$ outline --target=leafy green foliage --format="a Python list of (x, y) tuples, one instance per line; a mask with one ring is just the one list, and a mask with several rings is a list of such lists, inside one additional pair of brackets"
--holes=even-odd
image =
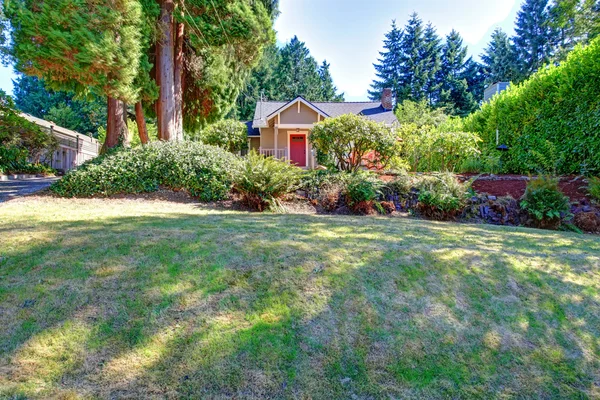
[(479, 144), (481, 140), (477, 134), (469, 132), (448, 132), (426, 126), (420, 128), (413, 124), (405, 124), (398, 129), (398, 135), (402, 140), (400, 157), (406, 161), (412, 171), (455, 171), (468, 159), (475, 157), (479, 154)]
[(211, 145), (217, 146), (233, 153), (236, 153), (247, 147), (247, 128), (244, 123), (234, 120), (221, 120), (210, 125), (201, 131), (199, 137), (202, 142)]
[(340, 171), (358, 171), (367, 153), (374, 152), (370, 162), (375, 165), (380, 164), (385, 165), (395, 153), (397, 149), (397, 139), (391, 128), (384, 124), (375, 122), (364, 117), (351, 114), (346, 114), (334, 118), (330, 118), (315, 125), (310, 134), (309, 139), (318, 152), (329, 157)]
[(600, 201), (600, 177), (591, 177), (589, 180), (588, 191), (591, 197), (598, 201)]
[(569, 199), (561, 192), (558, 184), (558, 180), (547, 176), (541, 176), (537, 178), (530, 180), (527, 185), (525, 192), (521, 199), (520, 205), (534, 220), (534, 225), (543, 228), (557, 229), (563, 216), (569, 213), (570, 207)]
[(418, 200), (419, 202), (418, 207), (421, 214), (429, 218), (444, 220), (455, 218), (462, 210), (465, 207), (469, 192), (470, 183), (464, 184), (458, 181), (455, 175), (451, 173), (439, 173), (421, 177), (417, 182), (417, 188), (419, 191)]
[(525, 173), (539, 171), (551, 172), (555, 169), (558, 174), (582, 173), (591, 174), (600, 172), (600, 137), (592, 133), (600, 131), (600, 39), (596, 39), (587, 47), (578, 47), (569, 56), (566, 61), (559, 66), (542, 69), (521, 84), (510, 87), (465, 120), (465, 130), (479, 132), (483, 141), (484, 154), (499, 154), (496, 150), (496, 130), (498, 130), (501, 143), (509, 146), (509, 151), (502, 154), (502, 172)]
[(408, 100), (404, 100), (403, 102), (397, 105), (395, 112), (397, 118), (400, 125), (413, 124), (420, 128), (424, 127), (424, 126), (437, 127), (447, 122), (449, 117), (443, 108), (432, 108), (426, 101), (416, 102)]
[(302, 170), (294, 165), (269, 157), (264, 157), (252, 150), (244, 159), (242, 164), (241, 171), (235, 176), (235, 187), (238, 192), (242, 194), (244, 200), (249, 206), (258, 210), (262, 211), (270, 207), (277, 207), (279, 199), (283, 196), (297, 190), (301, 185), (301, 180)]
[(163, 186), (177, 190), (186, 189), (192, 196), (197, 196), (204, 201), (220, 200), (226, 197), (231, 189), (233, 178), (240, 165), (239, 158), (219, 148), (195, 142), (155, 142), (148, 145), (127, 149), (121, 148), (85, 163), (76, 170), (70, 172), (50, 188), (57, 194), (66, 197), (108, 196), (120, 193), (129, 193), (152, 192)]
[(43, 130), (37, 125), (20, 116), (16, 109), (15, 111), (13, 100), (0, 89), (0, 168), (7, 172), (27, 172), (27, 168), (32, 168), (28, 162), (28, 158), (33, 159), (37, 164), (41, 155), (47, 151), (53, 151), (58, 143), (55, 137)]
[(378, 199), (381, 194), (381, 189), (383, 188), (384, 184), (377, 176), (370, 172), (361, 171), (357, 171), (347, 175), (344, 192), (347, 204), (352, 208), (356, 207), (359, 203), (372, 202)]

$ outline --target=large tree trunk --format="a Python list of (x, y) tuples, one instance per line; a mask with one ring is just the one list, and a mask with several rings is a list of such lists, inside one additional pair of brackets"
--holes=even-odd
[(148, 133), (145, 118), (141, 100), (135, 104), (135, 113), (137, 126), (140, 139), (142, 144), (147, 144), (149, 141)]
[(174, 83), (175, 119), (175, 127), (174, 136), (177, 141), (183, 140), (183, 117), (182, 112), (183, 90), (182, 80), (183, 74), (183, 51), (184, 29), (184, 23), (177, 23), (176, 25), (174, 71)]
[(109, 97), (107, 103), (107, 121), (106, 138), (101, 150), (101, 153), (105, 153), (108, 149), (113, 148), (121, 144), (127, 144), (127, 126), (125, 120), (126, 116), (126, 112), (124, 104), (115, 98)]
[(175, 136), (175, 113), (174, 78), (174, 33), (173, 20), (174, 0), (160, 0), (160, 7), (159, 36), (157, 44), (157, 62), (159, 90), (159, 97), (157, 107), (158, 137), (161, 140), (172, 140)]

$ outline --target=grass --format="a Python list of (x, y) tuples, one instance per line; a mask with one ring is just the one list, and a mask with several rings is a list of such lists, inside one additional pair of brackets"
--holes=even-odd
[(197, 205), (139, 200), (69, 200), (35, 197), (0, 204), (0, 397), (67, 398), (417, 398), (600, 398), (600, 241), (599, 237), (525, 229), (430, 222), (402, 218), (253, 214), (208, 210)]

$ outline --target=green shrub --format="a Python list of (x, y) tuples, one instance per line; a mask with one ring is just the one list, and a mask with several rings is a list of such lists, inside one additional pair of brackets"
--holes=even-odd
[(398, 134), (402, 141), (400, 157), (406, 161), (412, 171), (416, 172), (447, 171), (455, 171), (468, 159), (478, 156), (480, 151), (478, 147), (481, 140), (477, 134), (468, 132), (456, 132), (440, 131), (436, 128), (427, 126), (419, 127), (413, 124), (400, 126)]
[(405, 195), (409, 193), (415, 186), (418, 179), (416, 176), (412, 176), (407, 173), (400, 173), (392, 180), (386, 183), (382, 189), (384, 194), (389, 195)]
[(97, 195), (108, 196), (119, 193), (135, 193), (156, 191), (160, 185), (177, 190), (183, 189), (205, 201), (219, 200), (227, 197), (232, 185), (234, 175), (239, 168), (240, 161), (238, 157), (219, 148), (195, 142), (155, 142), (148, 145), (129, 149), (119, 149), (108, 153), (85, 163), (76, 170), (69, 172), (59, 181), (52, 185), (51, 190), (59, 195), (69, 197), (84, 197)]
[(418, 202), (418, 208), (421, 214), (429, 218), (443, 220), (455, 218), (464, 208), (469, 195), (469, 190), (472, 183), (461, 183), (453, 173), (438, 173), (431, 175), (421, 177), (417, 183), (417, 188), (419, 191)]
[(588, 191), (591, 197), (596, 200), (600, 202), (600, 177), (593, 177), (589, 179)]
[(248, 143), (247, 128), (245, 124), (236, 120), (220, 120), (208, 126), (202, 130), (199, 136), (200, 139), (203, 143), (220, 147), (233, 153), (237, 153), (243, 149), (247, 148)]
[(480, 155), (472, 157), (464, 159), (458, 170), (463, 173), (482, 173), (495, 174), (499, 173), (501, 168), (500, 157), (496, 155)]
[(317, 151), (319, 163), (334, 164), (339, 171), (354, 172), (358, 171), (367, 155), (372, 155), (368, 161), (374, 165), (386, 166), (389, 161), (397, 152), (397, 138), (392, 129), (384, 124), (370, 120), (365, 117), (352, 114), (345, 114), (334, 118), (330, 118), (316, 124), (311, 131), (309, 139)]
[(361, 203), (368, 203), (377, 200), (382, 193), (381, 189), (383, 188), (384, 184), (375, 174), (369, 172), (357, 171), (357, 172), (350, 174), (346, 177), (346, 181), (344, 193), (346, 197), (346, 202), (352, 209)]
[(235, 178), (235, 188), (243, 197), (245, 202), (251, 207), (262, 211), (268, 208), (275, 208), (280, 207), (279, 199), (283, 196), (296, 190), (301, 186), (301, 182), (302, 170), (299, 168), (286, 162), (275, 159), (272, 157), (263, 157), (252, 150), (243, 160), (241, 171)]
[(591, 175), (600, 173), (600, 137), (597, 133), (600, 127), (600, 37), (586, 47), (578, 47), (569, 54), (566, 61), (557, 66), (542, 68), (521, 84), (512, 86), (507, 90), (494, 97), (491, 102), (483, 104), (480, 110), (465, 119), (466, 130), (480, 133), (483, 140), (482, 148), (486, 154), (496, 154), (496, 130), (498, 130), (501, 143), (509, 146), (509, 151), (502, 154), (502, 172), (515, 173), (526, 173), (542, 171), (564, 174), (579, 173)]
[(309, 199), (313, 199), (317, 198), (322, 190), (331, 186), (336, 186), (343, 183), (345, 180), (346, 174), (340, 172), (336, 170), (308, 170), (302, 176), (301, 185), (301, 189), (305, 191)]
[(524, 195), (522, 196), (520, 204), (521, 208), (527, 212), (533, 220), (533, 225), (541, 228), (556, 229), (560, 226), (562, 216), (568, 214), (570, 209), (569, 199), (561, 191), (558, 184), (558, 180), (547, 176), (541, 176), (537, 178), (530, 180), (527, 185)]

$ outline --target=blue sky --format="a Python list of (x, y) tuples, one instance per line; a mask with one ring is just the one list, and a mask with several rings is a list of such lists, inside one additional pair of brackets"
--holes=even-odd
[[(290, 40), (294, 35), (306, 43), (312, 54), (320, 64), (325, 58), (331, 65), (331, 72), (335, 83), (339, 90), (344, 92), (348, 101), (358, 101), (367, 99), (367, 90), (374, 77), (373, 64), (376, 60), (382, 47), (382, 41), (386, 32), (390, 29), (391, 22), (394, 18), (399, 26), (404, 26), (412, 11), (417, 12), (425, 22), (430, 21), (436, 26), (440, 35), (445, 35), (455, 28), (462, 35), (471, 55), (478, 56), (485, 47), (494, 28), (499, 26), (512, 35), (516, 14), (520, 6), (521, 0), (369, 0), (280, 0), (281, 14), (275, 24), (278, 42), (283, 43)], [(11, 94), (13, 73), (11, 67), (0, 67), (0, 88)]]

